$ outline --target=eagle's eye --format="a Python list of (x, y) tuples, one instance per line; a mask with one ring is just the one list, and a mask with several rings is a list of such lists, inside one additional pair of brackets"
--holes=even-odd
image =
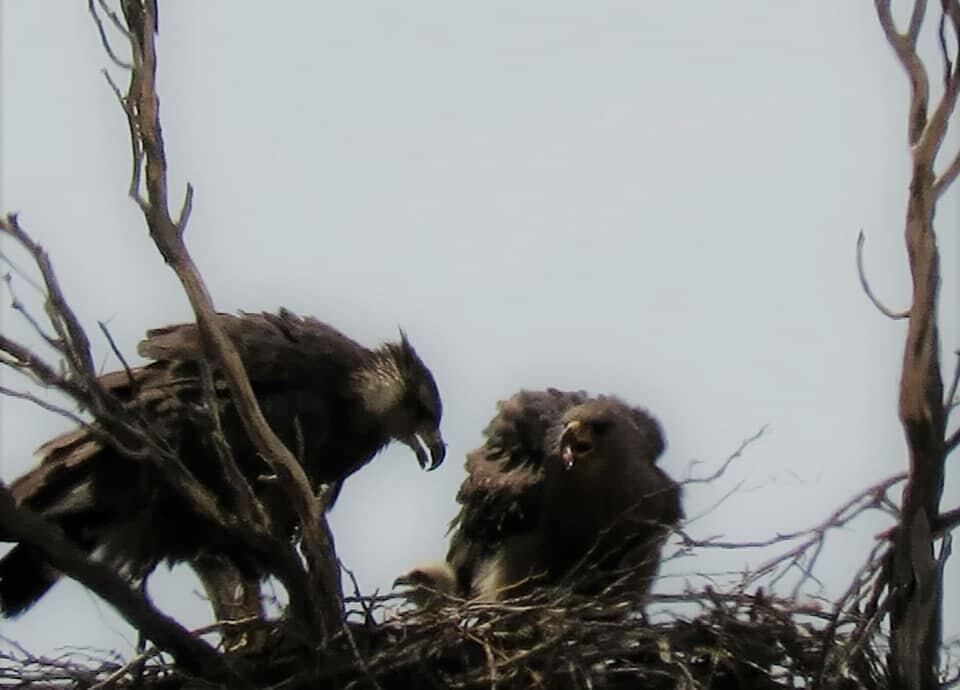
[(595, 434), (602, 435), (609, 431), (611, 425), (609, 421), (596, 421), (591, 424), (591, 426)]
[(575, 453), (580, 454), (586, 454), (592, 450), (593, 446), (590, 442), (582, 440), (574, 440), (569, 446)]
[(423, 419), (435, 424), (439, 423), (440, 412), (439, 407), (439, 402), (435, 393), (427, 385), (422, 385), (418, 392), (418, 400), (419, 416)]

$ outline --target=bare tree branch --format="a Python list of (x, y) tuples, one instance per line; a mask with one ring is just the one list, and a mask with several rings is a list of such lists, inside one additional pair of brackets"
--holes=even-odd
[(934, 536), (944, 536), (957, 526), (960, 522), (960, 507), (939, 514), (935, 522), (932, 531)]
[(956, 449), (959, 444), (960, 446), (960, 429), (958, 429), (946, 440), (945, 445), (946, 452), (949, 453)]
[(915, 3), (911, 19), (910, 36), (898, 34), (891, 12), (891, 0), (875, 0), (875, 5), (882, 28), (888, 40), (908, 74), (912, 90), (908, 120), (908, 139), (911, 146), (917, 143), (926, 125), (929, 87), (926, 71), (915, 50), (915, 44), (909, 37), (919, 34), (925, 8), (925, 1), (919, 0)]
[(861, 285), (865, 293), (876, 308), (883, 314), (889, 318), (896, 320), (907, 318), (910, 314), (909, 310), (894, 312), (884, 305), (874, 294), (867, 280), (864, 267), (863, 256), (863, 250), (865, 242), (865, 236), (862, 229), (858, 235), (857, 246), (857, 263), (858, 273)]
[[(933, 557), (932, 528), (936, 522), (944, 481), (944, 464), (952, 439), (945, 439), (947, 415), (940, 367), (937, 313), (940, 262), (933, 222), (937, 202), (954, 176), (950, 165), (938, 182), (933, 171), (960, 93), (960, 68), (948, 57), (942, 21), (940, 35), (945, 69), (943, 94), (928, 120), (929, 87), (926, 69), (917, 54), (916, 43), (926, 10), (922, 2), (915, 3), (907, 36), (898, 34), (890, 12), (890, 0), (875, 0), (877, 15), (886, 38), (909, 76), (911, 88), (908, 139), (912, 149), (912, 175), (906, 213), (905, 232), (913, 290), (900, 382), (899, 414), (909, 449), (909, 475), (887, 575), (891, 636), (890, 675), (895, 686), (930, 689), (937, 687), (938, 654), (941, 641), (942, 594), (941, 568)], [(956, 33), (960, 27), (960, 0), (940, 0), (944, 17), (949, 17)]]
[(98, 325), (102, 333), (107, 340), (112, 352), (121, 364), (127, 376), (127, 380), (132, 387), (136, 387), (136, 380), (130, 367), (125, 357), (113, 338), (106, 325), (103, 321), (98, 321)]
[(0, 231), (7, 233), (29, 252), (41, 272), (46, 294), (45, 309), (57, 335), (64, 342), (61, 351), (68, 358), (73, 374), (82, 380), (84, 386), (97, 378), (88, 340), (84, 331), (75, 315), (65, 299), (46, 252), (27, 235), (18, 224), (16, 214), (11, 214), (0, 220)]
[[(129, 119), (134, 153), (142, 151), (146, 185), (146, 198), (137, 191), (133, 195), (143, 211), (151, 235), (161, 254), (181, 281), (196, 316), (202, 338), (213, 360), (220, 367), (245, 430), (256, 448), (272, 467), (298, 514), (304, 548), (314, 582), (305, 596), (312, 602), (311, 611), (299, 611), (307, 623), (318, 626), (323, 639), (339, 629), (342, 616), (339, 574), (333, 554), (331, 537), (321, 503), (314, 495), (304, 469), (270, 428), (260, 410), (242, 362), (232, 343), (219, 326), (211, 299), (199, 271), (182, 241), (192, 201), (192, 188), (188, 188), (179, 221), (173, 222), (168, 209), (167, 166), (159, 116), (159, 103), (155, 80), (157, 62), (154, 39), (156, 23), (155, 5), (151, 2), (124, 2), (123, 9), (132, 40), (134, 67), (124, 104)], [(309, 621), (311, 616), (319, 616), (319, 620)]]
[(709, 483), (714, 481), (724, 474), (735, 460), (741, 457), (744, 451), (751, 445), (762, 437), (766, 433), (768, 426), (764, 425), (753, 435), (743, 440), (736, 450), (728, 456), (716, 471), (709, 475), (701, 477), (695, 477), (691, 476), (691, 470), (696, 463), (691, 463), (687, 471), (687, 477), (680, 483), (684, 485), (700, 483)]
[(684, 545), (705, 548), (733, 549), (752, 548), (763, 548), (790, 541), (802, 540), (799, 544), (752, 569), (745, 581), (748, 585), (778, 570), (785, 572), (799, 567), (804, 575), (797, 587), (807, 579), (829, 531), (845, 526), (869, 509), (884, 509), (884, 501), (888, 490), (907, 479), (907, 475), (902, 473), (887, 478), (861, 491), (836, 509), (824, 520), (812, 527), (792, 532), (778, 533), (766, 539), (734, 542), (714, 539), (695, 540), (684, 534)]
[(212, 648), (200, 639), (193, 636), (173, 620), (154, 609), (142, 594), (130, 588), (124, 580), (110, 568), (92, 561), (77, 547), (72, 544), (48, 523), (25, 508), (18, 508), (8, 489), (0, 484), (0, 523), (5, 533), (36, 548), (57, 569), (82, 583), (86, 587), (111, 604), (129, 623), (152, 639), (160, 646), (170, 651), (185, 670), (204, 678), (246, 685), (245, 681), (232, 670)]
[(960, 350), (956, 350), (954, 353), (957, 358), (953, 378), (947, 394), (944, 400), (944, 405), (946, 409), (946, 413), (948, 417), (952, 408), (956, 405), (956, 396), (958, 388), (960, 384)]
[(87, 422), (83, 418), (72, 411), (44, 400), (33, 394), (26, 391), (20, 391), (4, 386), (0, 386), (0, 395), (29, 402), (43, 409), (63, 417), (67, 419), (81, 427), (87, 426)]
[[(108, 56), (115, 65), (123, 69), (132, 69), (132, 65), (118, 57), (114, 51), (106, 33), (106, 29), (93, 0), (88, 0), (88, 10), (96, 24), (101, 41), (103, 47)], [(115, 29), (120, 24), (115, 13), (106, 6), (102, 0), (98, 0), (101, 8), (111, 19)], [(123, 29), (124, 35), (127, 32)]]
[(907, 39), (911, 47), (915, 48), (920, 31), (927, 8), (927, 4), (926, 0), (915, 0), (914, 6), (911, 15), (907, 33)]
[(958, 151), (951, 162), (939, 177), (934, 184), (934, 193), (938, 199), (954, 182), (960, 174), (960, 151)]

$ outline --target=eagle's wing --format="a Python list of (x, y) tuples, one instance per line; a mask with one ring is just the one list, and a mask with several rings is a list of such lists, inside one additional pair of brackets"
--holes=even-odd
[[(137, 577), (151, 568), (159, 557), (189, 555), (205, 542), (196, 518), (187, 515), (147, 463), (135, 461), (103, 443), (90, 429), (80, 428), (56, 437), (38, 449), (40, 463), (10, 485), (15, 500), (57, 523), (76, 544), (91, 552), (98, 550), (109, 563)], [(322, 445), (330, 430), (328, 403), (316, 393), (318, 377), (328, 376), (331, 386), (366, 350), (332, 328), (313, 319), (303, 319), (283, 310), (280, 314), (220, 315), (221, 322), (240, 351), (269, 424), (299, 457)], [(230, 496), (221, 465), (205, 445), (213, 420), (203, 393), (199, 367), (205, 355), (195, 323), (151, 330), (141, 345), (140, 353), (155, 360), (139, 368), (108, 373), (100, 377), (100, 384), (152, 428), (159, 439), (163, 439), (205, 486), (219, 495)], [(17, 614), (39, 599), (58, 577), (31, 548), (20, 544), (0, 560), (0, 611)], [(214, 376), (217, 410), (234, 457), (248, 478), (256, 478), (269, 471), (246, 437), (221, 378)], [(271, 501), (270, 484), (261, 499)]]
[[(16, 503), (25, 506), (59, 525), (66, 535), (83, 549), (91, 551), (102, 541), (104, 532), (116, 521), (133, 522), (128, 518), (139, 510), (141, 465), (105, 448), (90, 430), (79, 428), (56, 437), (38, 448), (40, 463), (9, 485)], [(27, 544), (18, 544), (0, 559), (0, 611), (5, 615), (16, 615), (27, 609), (48, 590), (59, 577), (59, 573), (48, 565), (39, 553)], [(123, 402), (129, 402), (135, 385), (131, 383), (143, 377), (142, 369), (134, 369), (130, 373), (120, 372), (101, 377), (101, 384)], [(0, 541), (10, 537), (0, 532)]]
[(593, 587), (602, 588), (616, 584), (642, 599), (650, 589), (659, 570), (663, 547), (671, 531), (685, 517), (681, 501), (681, 488), (669, 475), (656, 465), (657, 455), (648, 454), (650, 449), (662, 449), (663, 443), (658, 431), (648, 423), (641, 428), (639, 448), (644, 450), (628, 466), (633, 468), (631, 472), (620, 476), (619, 480), (629, 493), (611, 501), (611, 507), (628, 506), (623, 515), (624, 521), (614, 520), (609, 531), (601, 539), (608, 551), (602, 554), (597, 568), (584, 573), (583, 591), (591, 591), (590, 579), (593, 578)]
[(545, 459), (554, 450), (550, 443), (551, 431), (567, 409), (587, 399), (586, 392), (542, 391), (522, 391), (498, 404), (498, 413), (484, 431), (486, 438), (485, 444), (469, 453), (466, 462), (467, 475), (456, 497), (462, 508), (450, 524), (451, 540), (447, 560), (455, 570), (461, 593), (471, 595), (471, 584), (478, 571), (506, 540), (533, 531), (538, 524), (543, 488)]
[[(299, 387), (334, 384), (343, 371), (353, 371), (360, 366), (368, 350), (331, 326), (310, 317), (301, 317), (282, 308), (278, 314), (264, 313), (218, 314), (219, 323), (238, 351), (253, 384), (268, 382), (272, 385), (293, 383)], [(153, 360), (184, 363), (186, 374), (193, 373), (192, 365), (204, 359), (204, 351), (198, 327), (194, 322), (149, 330), (137, 348), (140, 354)]]
[(596, 567), (579, 570), (579, 589), (584, 592), (597, 592), (612, 587), (642, 600), (650, 590), (659, 570), (662, 558), (662, 551), (670, 532), (684, 517), (681, 501), (681, 489), (669, 476), (657, 467), (651, 466), (651, 472), (635, 478), (636, 494), (639, 499), (634, 508), (628, 510), (623, 522), (615, 522), (604, 536), (600, 561), (594, 561)]
[[(271, 427), (304, 465), (313, 482), (328, 482), (342, 479), (356, 467), (353, 449), (334, 449), (324, 457), (320, 450), (325, 448), (337, 423), (348, 417), (350, 411), (331, 405), (331, 399), (349, 387), (351, 374), (361, 367), (369, 351), (334, 328), (313, 318), (298, 316), (282, 308), (278, 314), (264, 313), (218, 314), (220, 324), (237, 349), (258, 399), (262, 411)], [(151, 419), (168, 414), (179, 421), (186, 413), (195, 425), (209, 424), (209, 413), (204, 411), (200, 366), (206, 359), (198, 327), (194, 322), (150, 330), (138, 347), (139, 354), (156, 360), (144, 368), (152, 372), (141, 384), (137, 393), (139, 401), (150, 406)], [(267, 468), (249, 442), (232, 405), (223, 379), (214, 371), (213, 379), (225, 432), (241, 467), (253, 476), (265, 473)]]

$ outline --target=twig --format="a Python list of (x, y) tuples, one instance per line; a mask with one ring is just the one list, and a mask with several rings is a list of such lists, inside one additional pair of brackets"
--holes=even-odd
[(818, 535), (829, 529), (842, 526), (858, 515), (865, 509), (878, 505), (885, 492), (897, 484), (907, 479), (907, 473), (901, 473), (889, 477), (862, 490), (835, 510), (823, 521), (812, 527), (792, 532), (778, 533), (774, 536), (764, 539), (752, 541), (731, 542), (714, 540), (696, 540), (685, 536), (685, 543), (698, 547), (727, 549), (750, 548), (764, 548), (780, 543), (811, 535)]
[(113, 353), (121, 364), (126, 374), (129, 385), (135, 390), (137, 385), (133, 372), (121, 350), (120, 350), (104, 322), (98, 320), (98, 325), (102, 333), (106, 339)]
[(77, 414), (65, 408), (49, 402), (27, 391), (20, 391), (3, 386), (0, 386), (0, 395), (7, 397), (19, 399), (29, 402), (43, 409), (63, 417), (69, 420), (80, 427), (89, 428), (89, 423)]
[(45, 310), (54, 329), (62, 343), (50, 342), (65, 358), (73, 375), (81, 381), (83, 386), (88, 388), (96, 386), (96, 371), (90, 350), (89, 342), (84, 331), (71, 307), (67, 304), (49, 258), (44, 249), (31, 238), (19, 225), (16, 214), (9, 214), (0, 220), (0, 230), (10, 236), (28, 251), (40, 271), (45, 290)]
[[(105, 27), (94, 4), (94, 0), (88, 0), (88, 10), (93, 18), (98, 30), (103, 48), (115, 65), (123, 69), (132, 69), (132, 64), (122, 60), (117, 56), (113, 49), (107, 36)], [(118, 24), (115, 13), (108, 10), (101, 0), (99, 0), (101, 7), (113, 18), (114, 27)]]
[(960, 350), (955, 350), (954, 354), (957, 358), (953, 378), (947, 394), (944, 400), (944, 406), (946, 409), (946, 415), (948, 418), (952, 409), (956, 404), (956, 397), (958, 386), (960, 383)]
[(897, 320), (906, 318), (910, 316), (910, 310), (904, 310), (899, 312), (895, 312), (888, 308), (875, 296), (870, 286), (865, 273), (863, 258), (863, 250), (865, 242), (865, 236), (862, 229), (859, 233), (857, 243), (857, 264), (858, 274), (862, 288), (867, 296), (876, 308), (883, 314), (891, 319)]
[[(908, 139), (911, 146), (917, 143), (927, 122), (927, 105), (929, 97), (929, 88), (926, 71), (915, 50), (915, 43), (907, 36), (902, 35), (897, 32), (891, 12), (889, 0), (875, 0), (875, 5), (881, 26), (889, 42), (907, 73), (911, 84), (910, 112), (908, 118)], [(917, 0), (911, 19), (910, 36), (919, 34), (924, 12), (925, 0)]]
[(958, 428), (946, 439), (945, 444), (945, 449), (947, 453), (950, 453), (956, 449), (960, 443), (960, 428)]
[(256, 526), (258, 531), (272, 534), (272, 523), (263, 506), (237, 464), (224, 432), (220, 412), (220, 400), (217, 394), (212, 370), (208, 362), (201, 360), (198, 364), (198, 373), (204, 400), (204, 408), (212, 427), (211, 439), (228, 484), (234, 495), (234, 504), (238, 507), (241, 521)]
[(937, 179), (933, 186), (935, 197), (939, 198), (953, 183), (960, 174), (960, 151), (958, 151), (950, 163)]
[(739, 446), (733, 453), (729, 455), (717, 470), (712, 474), (702, 477), (694, 477), (690, 476), (690, 472), (695, 463), (691, 463), (687, 473), (688, 477), (681, 482), (682, 485), (713, 482), (725, 473), (731, 464), (737, 459), (741, 457), (746, 448), (762, 437), (769, 426), (763, 425), (755, 434), (743, 440)]

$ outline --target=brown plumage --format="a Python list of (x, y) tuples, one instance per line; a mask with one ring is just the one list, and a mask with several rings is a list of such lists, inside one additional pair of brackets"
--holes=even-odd
[[(413, 449), (422, 468), (432, 469), (442, 462), (445, 450), (440, 432), (441, 402), (433, 376), (405, 338), (370, 351), (328, 325), (281, 310), (278, 314), (220, 315), (220, 322), (241, 356), (262, 410), (271, 427), (299, 459), (313, 485), (340, 484), (394, 439)], [(161, 560), (175, 562), (203, 557), (223, 557), (245, 572), (262, 575), (270, 571), (248, 549), (189, 509), (150, 461), (130, 459), (81, 428), (53, 439), (38, 450), (41, 464), (10, 485), (17, 501), (56, 523), (73, 542), (135, 580), (142, 578)], [(213, 421), (204, 401), (200, 379), (203, 350), (195, 323), (150, 330), (138, 351), (155, 361), (137, 369), (104, 375), (100, 382), (157, 433), (201, 483), (221, 500), (223, 509), (233, 511), (227, 481), (211, 439)], [(219, 417), (234, 459), (279, 527), (293, 537), (296, 516), (274, 483), (264, 478), (271, 470), (247, 438), (221, 377), (213, 371)], [(59, 576), (27, 545), (18, 545), (0, 560), (0, 609), (6, 615), (17, 615), (41, 597)]]
[(670, 529), (683, 518), (679, 487), (655, 463), (665, 447), (659, 424), (644, 410), (629, 406), (617, 398), (551, 390), (539, 392), (522, 391), (500, 404), (498, 413), (487, 428), (485, 444), (467, 455), (467, 476), (457, 496), (462, 508), (451, 524), (452, 535), (447, 560), (455, 574), (460, 596), (497, 600), (529, 592), (532, 587), (570, 582), (580, 592), (595, 592), (620, 580), (641, 598), (649, 589), (659, 567), (661, 549)]

